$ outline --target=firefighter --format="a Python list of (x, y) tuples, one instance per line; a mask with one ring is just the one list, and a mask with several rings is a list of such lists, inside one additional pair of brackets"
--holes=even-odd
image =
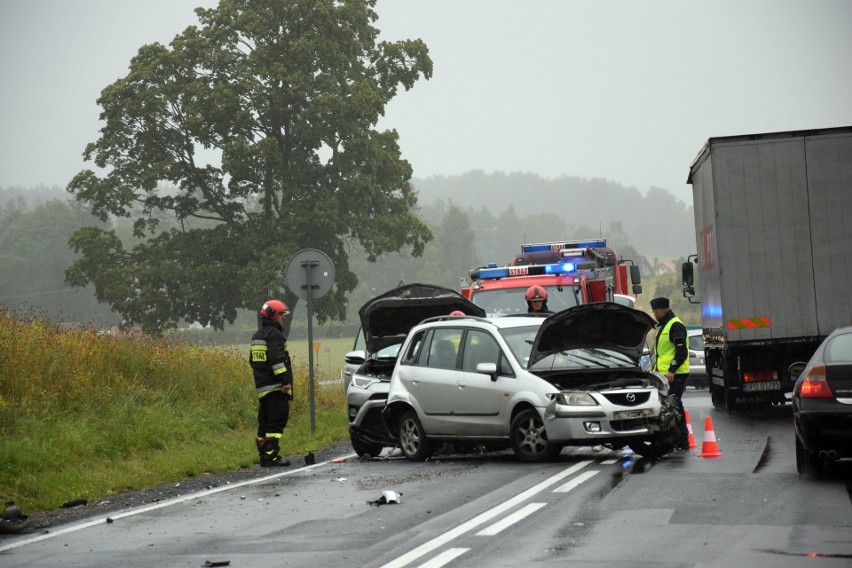
[(280, 467), (289, 466), (290, 462), (280, 455), (280, 441), (288, 421), (290, 401), (292, 397), (292, 369), (283, 330), (284, 321), (289, 312), (288, 307), (282, 301), (273, 299), (264, 303), (260, 311), (261, 321), (260, 329), (253, 335), (250, 347), (250, 362), (253, 372), (258, 402), (258, 427), (256, 441), (261, 467)]
[(664, 374), (669, 382), (669, 395), (674, 397), (679, 415), (677, 426), (682, 438), (678, 445), (680, 449), (689, 449), (688, 438), (688, 428), (686, 423), (682, 397), (689, 374), (689, 355), (687, 343), (687, 330), (683, 323), (670, 308), (669, 298), (663, 297), (656, 297), (650, 302), (654, 317), (658, 321), (655, 348), (656, 361), (654, 368), (657, 372)]
[(553, 313), (548, 310), (547, 302), (547, 291), (542, 287), (537, 285), (533, 285), (526, 290), (525, 297), (528, 308), (528, 313)]

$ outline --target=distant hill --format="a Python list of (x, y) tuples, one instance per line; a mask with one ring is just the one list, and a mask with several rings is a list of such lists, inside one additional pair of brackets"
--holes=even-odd
[(422, 204), (429, 205), (439, 200), (475, 210), (486, 208), (496, 217), (511, 205), (519, 216), (542, 213), (556, 213), (564, 217), (567, 225), (572, 227), (607, 228), (612, 222), (620, 222), (632, 245), (646, 257), (677, 258), (695, 253), (693, 208), (678, 199), (668, 191), (658, 188), (651, 188), (646, 195), (634, 187), (627, 187), (604, 179), (569, 177), (550, 179), (529, 173), (486, 173), (482, 171), (471, 171), (459, 176), (416, 178), (413, 182)]

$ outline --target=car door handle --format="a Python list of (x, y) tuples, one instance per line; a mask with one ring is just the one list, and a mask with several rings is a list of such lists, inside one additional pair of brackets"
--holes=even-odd
[(457, 387), (458, 385), (459, 389), (462, 389), (466, 387), (466, 381), (464, 380), (457, 380)]

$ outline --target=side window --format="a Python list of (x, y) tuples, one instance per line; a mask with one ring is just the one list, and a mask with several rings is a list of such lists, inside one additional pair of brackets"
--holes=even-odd
[(457, 360), (458, 352), (461, 341), (462, 329), (458, 328), (451, 329), (434, 329), (429, 349), (429, 355), (427, 365), (432, 368), (453, 369), (457, 368)]
[(400, 363), (406, 365), (415, 365), (416, 363), (422, 347), (426, 333), (426, 331), (419, 331), (412, 339), (405, 353), (403, 354)]
[(462, 363), (462, 370), (471, 372), (475, 372), (477, 364), (489, 362), (497, 364), (499, 370), (501, 354), (499, 346), (493, 337), (485, 331), (477, 330), (469, 330), (465, 336)]

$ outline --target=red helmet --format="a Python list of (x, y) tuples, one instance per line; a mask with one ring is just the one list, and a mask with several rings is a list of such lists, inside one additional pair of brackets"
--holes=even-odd
[(260, 315), (265, 318), (270, 319), (274, 318), (277, 314), (282, 314), (286, 315), (289, 314), (289, 310), (286, 304), (279, 300), (272, 299), (274, 300), (268, 300), (262, 307), (260, 311)]
[(547, 301), (547, 294), (546, 290), (542, 287), (537, 285), (532, 285), (526, 292), (525, 297), (527, 301), (538, 301), (536, 300)]
[(449, 313), (450, 316), (465, 316), (465, 314), (463, 311), (459, 310), (455, 310)]

